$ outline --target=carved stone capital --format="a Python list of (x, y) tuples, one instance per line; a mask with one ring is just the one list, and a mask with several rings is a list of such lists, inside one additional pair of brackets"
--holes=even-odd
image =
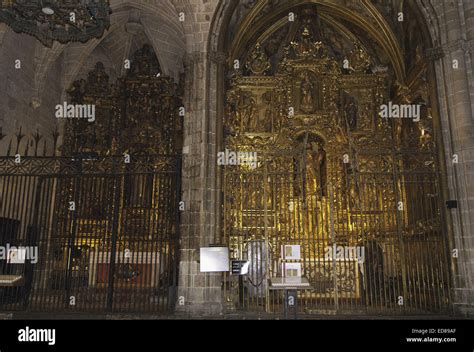
[(436, 61), (440, 60), (446, 56), (446, 54), (443, 48), (444, 47), (437, 46), (439, 47), (430, 48), (426, 50), (426, 58), (431, 61)]
[(221, 64), (221, 65), (226, 63), (228, 59), (228, 57), (227, 53), (219, 51), (211, 51), (209, 54), (209, 60), (217, 64)]

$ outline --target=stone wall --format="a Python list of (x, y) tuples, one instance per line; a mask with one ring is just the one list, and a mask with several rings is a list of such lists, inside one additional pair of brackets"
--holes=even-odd
[(0, 61), (0, 92), (0, 126), (5, 137), (0, 142), (0, 155), (5, 155), (11, 142), (11, 151), (16, 152), (16, 140), (15, 134), (20, 132), (24, 136), (21, 140), (19, 152), (24, 155), (28, 143), (30, 143), (28, 151), (31, 156), (35, 148), (32, 148), (32, 135), (37, 132), (43, 136), (38, 153), (43, 153), (43, 139), (51, 140), (51, 132), (55, 129), (54, 106), (59, 103), (61, 91), (60, 86), (62, 63), (58, 61), (54, 62), (45, 78), (41, 94), (36, 94), (39, 83), (36, 79), (36, 74), (39, 69), (42, 46), (31, 36), (14, 34), (2, 24), (0, 24), (5, 30), (1, 40)]

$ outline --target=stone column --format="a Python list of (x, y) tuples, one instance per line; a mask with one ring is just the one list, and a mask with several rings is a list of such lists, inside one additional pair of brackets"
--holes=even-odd
[[(438, 79), (438, 91), (440, 92), (441, 114), (445, 140), (447, 166), (450, 186), (450, 198), (459, 200), (459, 208), (452, 211), (455, 236), (455, 246), (459, 253), (459, 258), (455, 259), (458, 270), (454, 278), (453, 304), (456, 311), (462, 314), (470, 314), (474, 309), (474, 163), (474, 125), (470, 83), (472, 67), (468, 43), (466, 39), (466, 24), (463, 17), (463, 9), (457, 5), (441, 2), (436, 5), (440, 17), (444, 22), (443, 32), (445, 31), (442, 44), (445, 57), (437, 63), (436, 68)], [(459, 164), (453, 164), (453, 154), (457, 154), (459, 158)]]
[(177, 314), (196, 316), (216, 315), (222, 313), (221, 292), (221, 274), (214, 274), (200, 273), (200, 248), (216, 243), (215, 230), (215, 214), (212, 210), (214, 202), (216, 164), (213, 155), (217, 155), (209, 137), (209, 106), (208, 102), (209, 86), (209, 61), (207, 55), (203, 53), (193, 53), (187, 57), (185, 64), (186, 69), (185, 104), (186, 109), (183, 158), (183, 175), (182, 182), (184, 209), (181, 214), (180, 256), (178, 297), (176, 307)]

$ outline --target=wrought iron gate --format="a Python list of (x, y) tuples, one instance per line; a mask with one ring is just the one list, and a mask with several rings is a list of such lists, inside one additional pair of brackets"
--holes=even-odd
[[(91, 159), (51, 158), (25, 158), (18, 163), (12, 158), (0, 158), (1, 221), (0, 225), (1, 245), (26, 248), (26, 260), (18, 262), (3, 260), (1, 264), (0, 310), (25, 309), (47, 311), (59, 311), (166, 312), (173, 308), (177, 277), (178, 200), (180, 180), (180, 161), (179, 157), (135, 156), (126, 164), (123, 157), (99, 157)], [(35, 259), (34, 252), (36, 247), (38, 251)]]
[[(449, 283), (446, 244), (441, 217), (442, 205), (440, 195), (439, 178), (430, 155), (391, 153), (375, 155), (358, 155), (358, 165), (344, 164), (343, 159), (327, 155), (328, 175), (314, 176), (311, 152), (304, 148), (296, 152), (259, 154), (257, 168), (229, 166), (225, 167), (224, 236), (231, 249), (231, 258), (249, 262), (249, 273), (241, 278), (226, 275), (224, 293), (229, 309), (282, 313), (283, 293), (269, 290), (268, 280), (277, 277), (303, 276), (309, 279), (312, 289), (300, 293), (298, 306), (302, 312), (321, 314), (350, 313), (398, 314), (443, 312), (448, 309)], [(291, 251), (301, 250), (300, 255)], [(304, 167), (298, 166), (302, 160)]]

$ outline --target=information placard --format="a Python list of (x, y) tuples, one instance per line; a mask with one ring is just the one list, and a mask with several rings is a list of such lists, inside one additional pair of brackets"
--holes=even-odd
[(229, 262), (229, 249), (226, 247), (204, 247), (200, 249), (200, 270), (202, 273), (221, 272), (229, 272), (230, 265)]

